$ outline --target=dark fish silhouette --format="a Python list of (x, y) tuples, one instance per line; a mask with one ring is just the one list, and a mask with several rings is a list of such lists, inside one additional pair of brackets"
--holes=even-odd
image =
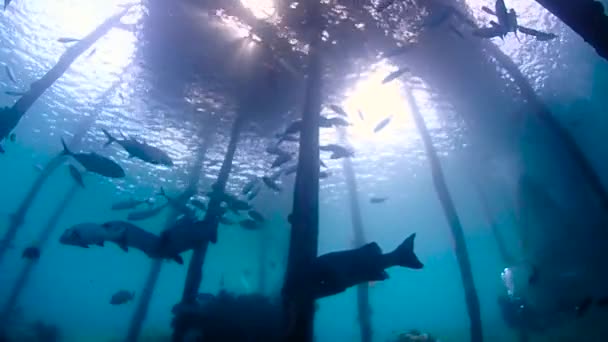
[(548, 33), (529, 28), (518, 25), (518, 27), (519, 31), (525, 34), (533, 36), (538, 40), (541, 41), (547, 41), (552, 40), (558, 37), (558, 36), (552, 33)]
[(355, 154), (353, 152), (342, 146), (335, 144), (330, 144), (326, 145), (323, 145), (318, 148), (322, 151), (324, 151), (333, 152), (329, 159), (337, 159), (345, 157), (351, 157)]
[(358, 110), (358, 114), (361, 120), (363, 121), (364, 119), (364, 115), (362, 111), (360, 110)]
[(250, 230), (255, 230), (260, 228), (261, 227), (259, 223), (257, 221), (250, 219), (244, 219), (239, 222), (239, 225), (244, 228)]
[(391, 73), (383, 79), (382, 84), (384, 84), (388, 83), (404, 74), (405, 73), (409, 71), (409, 68), (405, 67), (403, 68), (401, 68)]
[(395, 266), (400, 266), (415, 269), (422, 269), (423, 265), (415, 254), (414, 249), (415, 233), (406, 238), (393, 252), (383, 254), (381, 248), (374, 242), (355, 249), (330, 253), (317, 257), (311, 266), (311, 269), (303, 274), (302, 278), (292, 284), (286, 284), (285, 291), (306, 292), (316, 298), (320, 298), (338, 294), (355, 285), (372, 281), (382, 281), (390, 278), (384, 269)]
[(122, 146), (124, 150), (128, 152), (129, 158), (134, 157), (152, 164), (157, 165), (173, 166), (173, 161), (167, 153), (158, 148), (136, 140), (136, 139), (131, 138), (120, 140), (113, 137), (106, 129), (102, 129), (108, 140), (104, 146), (108, 146), (114, 142), (115, 142)]
[(267, 187), (277, 192), (281, 192), (282, 190), (282, 188), (271, 178), (267, 176), (263, 176), (262, 180)]
[(111, 178), (121, 178), (125, 176), (124, 170), (116, 163), (110, 159), (93, 152), (85, 153), (74, 153), (69, 150), (65, 142), (62, 137), (61, 141), (63, 146), (63, 155), (70, 156), (80, 163), (87, 171)]
[(256, 221), (260, 222), (264, 222), (265, 220), (265, 219), (261, 213), (257, 212), (258, 211), (251, 209), (253, 210), (249, 210), (248, 215), (253, 219)]
[(80, 39), (73, 38), (69, 37), (62, 37), (57, 39), (57, 42), (65, 44), (67, 43), (71, 43), (80, 41)]
[(221, 217), (219, 220), (219, 224), (220, 223), (224, 225), (234, 225), (235, 223), (235, 222), (225, 217)]
[(20, 91), (14, 91), (8, 90), (4, 92), (6, 95), (13, 96), (23, 96), (27, 93), (26, 92)]
[(69, 171), (71, 176), (74, 180), (80, 187), (85, 188), (85, 187), (82, 176), (80, 172), (77, 168), (72, 165), (69, 165)]
[(40, 249), (37, 247), (28, 247), (24, 249), (22, 253), (22, 258), (32, 260), (38, 260), (40, 257), (40, 253), (41, 255)]
[(371, 197), (370, 200), (371, 203), (376, 204), (385, 202), (388, 198), (386, 197)]
[(320, 171), (319, 174), (319, 179), (324, 179), (329, 177), (330, 173), (326, 171)]
[(328, 106), (331, 110), (335, 112), (335, 113), (344, 117), (348, 117), (348, 115), (343, 108), (337, 105), (333, 104), (332, 104)]
[(217, 243), (217, 229), (209, 225), (204, 220), (196, 220), (185, 217), (176, 221), (172, 226), (161, 233), (158, 247), (155, 254), (164, 258), (173, 258), (186, 251), (198, 248), (205, 242)]
[(279, 154), (273, 162), (271, 166), (271, 168), (274, 168), (279, 167), (292, 159), (292, 155), (289, 153), (286, 152), (282, 154)]
[(166, 204), (160, 205), (154, 208), (152, 208), (144, 210), (131, 212), (128, 214), (127, 219), (131, 221), (135, 221), (144, 220), (155, 216), (159, 214), (163, 209), (169, 205), (167, 202)]
[(120, 305), (125, 304), (133, 300), (135, 296), (135, 292), (131, 292), (124, 290), (122, 290), (117, 292), (112, 296), (110, 300), (110, 304), (115, 305)]
[(17, 83), (16, 79), (12, 70), (8, 65), (5, 65), (5, 70), (8, 77), (13, 83)]
[(374, 129), (375, 134), (387, 126), (390, 122), (392, 118), (392, 116), (389, 116), (378, 123)]
[(350, 125), (350, 123), (344, 119), (340, 117), (331, 117), (333, 118), (328, 118), (327, 121), (331, 126), (336, 127), (345, 127)]
[(129, 199), (125, 200), (124, 200), (114, 203), (111, 207), (111, 209), (116, 211), (121, 210), (128, 210), (133, 209), (145, 203), (152, 207), (153, 204), (152, 199), (148, 198), (149, 199), (140, 200), (132, 198)]

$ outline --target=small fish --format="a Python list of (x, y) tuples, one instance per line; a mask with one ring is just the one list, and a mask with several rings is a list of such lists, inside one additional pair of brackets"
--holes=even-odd
[(265, 219), (261, 213), (257, 212), (258, 211), (251, 209), (253, 210), (249, 210), (248, 215), (253, 219), (256, 221), (260, 222), (264, 222), (265, 220)]
[(40, 257), (40, 253), (41, 255), (40, 249), (37, 247), (28, 247), (24, 249), (22, 253), (22, 258), (32, 260), (38, 260)]
[(383, 79), (382, 84), (385, 84), (390, 82), (396, 79), (405, 73), (409, 71), (409, 68), (405, 67), (403, 68), (401, 68), (391, 73)]
[(378, 123), (374, 129), (375, 134), (387, 126), (390, 122), (392, 118), (392, 116), (389, 116)]
[(14, 91), (8, 90), (4, 92), (6, 95), (13, 96), (23, 96), (27, 93), (26, 92), (18, 91)]
[(74, 153), (69, 150), (63, 138), (61, 140), (63, 147), (62, 155), (70, 156), (77, 160), (87, 171), (111, 178), (123, 178), (125, 174), (124, 170), (117, 163), (110, 159), (93, 152), (87, 153)]
[(271, 166), (271, 168), (274, 168), (279, 167), (292, 159), (292, 155), (289, 153), (285, 153), (277, 156), (277, 157), (273, 162)]
[(127, 217), (128, 220), (132, 221), (136, 221), (148, 219), (157, 215), (166, 207), (170, 204), (167, 203), (166, 204), (160, 205), (154, 208), (151, 208), (146, 210), (130, 212)]
[(282, 189), (272, 178), (265, 176), (262, 179), (262, 180), (267, 187), (277, 192), (281, 192), (282, 190)]
[(388, 198), (386, 197), (371, 197), (370, 200), (371, 203), (376, 204), (385, 202)]
[(144, 200), (140, 200), (132, 198), (128, 198), (130, 199), (123, 200), (112, 204), (111, 209), (116, 211), (121, 210), (128, 210), (133, 209), (145, 203), (152, 207), (153, 204), (152, 199), (149, 198)]
[(343, 127), (350, 126), (350, 123), (344, 119), (340, 117), (333, 117), (327, 119), (330, 124), (335, 127)]
[(364, 115), (362, 111), (360, 110), (358, 110), (358, 114), (361, 120), (363, 121), (364, 119)]
[(57, 42), (65, 44), (67, 43), (71, 43), (80, 41), (80, 39), (73, 38), (67, 37), (62, 37), (57, 39)]
[(130, 292), (125, 290), (121, 290), (121, 291), (116, 292), (111, 298), (109, 303), (112, 305), (120, 305), (125, 304), (133, 300), (135, 296), (135, 292)]
[(250, 201), (254, 199), (259, 194), (261, 187), (257, 186), (259, 187), (254, 188), (249, 194), (247, 198)]
[(88, 53), (87, 57), (90, 57), (96, 53), (96, 48), (93, 48), (89, 54)]
[(108, 146), (115, 142), (119, 144), (129, 155), (129, 158), (135, 157), (145, 162), (155, 165), (173, 166), (173, 162), (169, 155), (164, 151), (158, 148), (132, 138), (126, 138), (122, 140), (115, 138), (106, 130), (102, 128), (102, 131), (108, 140), (104, 146)]
[(253, 178), (245, 184), (241, 192), (242, 195), (246, 195), (252, 191), (259, 181), (259, 177), (255, 177)]
[(337, 114), (344, 117), (348, 117), (348, 115), (343, 108), (337, 105), (333, 104), (332, 104), (328, 106), (328, 107)]
[(327, 166), (323, 161), (322, 159), (319, 159), (320, 165), (322, 167), (327, 168)]
[(330, 173), (326, 171), (320, 171), (319, 174), (319, 179), (324, 179), (329, 177), (330, 175)]
[(558, 36), (552, 33), (548, 33), (529, 28), (519, 25), (517, 27), (519, 31), (527, 35), (529, 35), (534, 36), (537, 40), (542, 41), (548, 41), (557, 38)]
[(239, 225), (244, 228), (250, 230), (255, 230), (259, 228), (261, 228), (260, 227), (259, 223), (254, 220), (250, 219), (244, 219), (239, 222)]
[(71, 176), (74, 180), (80, 187), (85, 188), (85, 187), (82, 176), (80, 172), (77, 168), (70, 164), (68, 167)]
[(5, 70), (8, 77), (13, 83), (17, 83), (16, 79), (12, 70), (8, 65), (5, 65)]
[(192, 199), (190, 202), (193, 206), (201, 210), (202, 211), (206, 211), (207, 209), (207, 207), (205, 203), (198, 199)]
[(219, 220), (219, 224), (220, 223), (224, 225), (234, 225), (235, 223), (235, 222), (225, 217), (221, 217)]

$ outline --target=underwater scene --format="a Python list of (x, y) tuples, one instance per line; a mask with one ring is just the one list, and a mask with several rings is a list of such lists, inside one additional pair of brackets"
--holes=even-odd
[(591, 0), (59, 0), (5, 0), (0, 13), (0, 289), (0, 342), (27, 341), (119, 341), (468, 342), (599, 342), (608, 341), (608, 149), (603, 137), (608, 131), (608, 19), (602, 2)]

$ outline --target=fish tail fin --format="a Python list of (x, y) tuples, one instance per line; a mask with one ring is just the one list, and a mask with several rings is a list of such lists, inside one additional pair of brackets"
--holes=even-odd
[(62, 155), (66, 155), (69, 156), (74, 154), (68, 149), (67, 144), (66, 144), (64, 139), (62, 138), (61, 137), (61, 141), (63, 148)]
[(112, 144), (112, 143), (117, 141), (117, 139), (112, 136), (106, 129), (102, 129), (102, 131), (108, 140), (104, 145), (104, 147), (106, 147)]
[(393, 265), (397, 265), (414, 269), (420, 269), (424, 266), (421, 262), (416, 255), (414, 251), (414, 240), (417, 233), (413, 233), (400, 244), (393, 252), (389, 253), (390, 259)]

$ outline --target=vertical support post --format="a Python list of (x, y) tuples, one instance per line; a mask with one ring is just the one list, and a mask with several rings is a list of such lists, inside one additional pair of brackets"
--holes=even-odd
[[(125, 340), (127, 342), (136, 342), (140, 335), (149, 307), (149, 305), (162, 269), (163, 260), (159, 259), (153, 259), (142, 291), (139, 297), (137, 306), (131, 319)], [(211, 144), (211, 137), (207, 137), (198, 152), (196, 159), (190, 172), (188, 185), (184, 192), (176, 198), (176, 200), (185, 202), (189, 199), (193, 192), (198, 186), (203, 163), (207, 151)], [(169, 206), (169, 213), (164, 226), (168, 228), (175, 222), (179, 213), (171, 206)]]
[[(352, 165), (352, 161), (348, 158), (343, 158), (343, 166), (349, 199), (350, 210), (354, 236), (354, 248), (358, 248), (362, 246), (366, 243), (358, 195), (358, 190), (355, 173)], [(368, 283), (362, 283), (357, 286), (357, 304), (358, 318), (360, 326), (361, 342), (372, 342), (371, 310), (369, 298), (369, 287)], [(340, 139), (343, 143), (347, 142), (345, 131), (342, 127), (337, 129)]]
[(455, 250), (465, 294), (465, 298), (470, 324), (470, 333), (472, 342), (483, 342), (482, 327), (479, 298), (475, 287), (473, 275), (463, 230), (456, 209), (449, 191), (441, 165), (430, 134), (410, 89), (406, 89), (406, 96), (416, 125), (424, 143), (426, 152), (431, 168), (434, 185), (445, 215), (451, 230)]
[[(20, 98), (12, 107), (0, 109), (0, 142), (8, 136), (32, 105), (55, 81), (61, 77), (78, 57), (114, 27), (129, 10), (132, 6), (128, 6), (113, 16), (107, 19), (91, 33), (68, 49), (60, 58), (56, 65), (51, 69), (40, 79), (32, 84), (29, 91)], [(8, 228), (3, 239), (0, 240), (0, 263), (1, 263), (8, 248), (14, 240), (19, 229), (24, 223), (25, 216), (31, 204), (37, 195), (42, 186), (57, 167), (62, 164), (64, 157), (60, 154), (52, 158), (43, 169), (15, 213), (11, 215)]]
[[(245, 119), (244, 108), (241, 107), (233, 124), (227, 151), (225, 156), (216, 181), (212, 186), (212, 193), (205, 216), (203, 220), (206, 226), (215, 230), (216, 238), (220, 219), (222, 215), (221, 202), (230, 173), (240, 134)], [(202, 271), (204, 264), (209, 242), (205, 242), (198, 248), (193, 251), (189, 264), (183, 292), (181, 302), (190, 304), (195, 303), (202, 280)], [(180, 321), (174, 327), (172, 341), (183, 341), (187, 328)]]
[(496, 59), (500, 65), (506, 70), (517, 85), (526, 101), (532, 105), (536, 112), (535, 113), (542, 123), (559, 138), (567, 152), (578, 166), (589, 185), (591, 189), (596, 195), (605, 211), (608, 211), (608, 194), (599, 176), (570, 133), (558, 122), (544, 103), (540, 100), (532, 87), (514, 62), (495, 45), (488, 43), (486, 47), (490, 55)]
[(287, 268), (282, 292), (285, 318), (286, 341), (295, 342), (311, 342), (313, 338), (314, 316), (314, 298), (306, 291), (292, 291), (302, 279), (310, 268), (318, 253), (319, 213), (319, 119), (321, 108), (322, 69), (320, 52), (320, 33), (323, 29), (320, 4), (318, 0), (308, 2), (308, 22), (313, 35), (310, 46), (308, 73), (308, 81), (302, 118), (302, 126), (300, 135), (298, 164), (294, 189), (293, 210), (290, 216), (291, 230)]

